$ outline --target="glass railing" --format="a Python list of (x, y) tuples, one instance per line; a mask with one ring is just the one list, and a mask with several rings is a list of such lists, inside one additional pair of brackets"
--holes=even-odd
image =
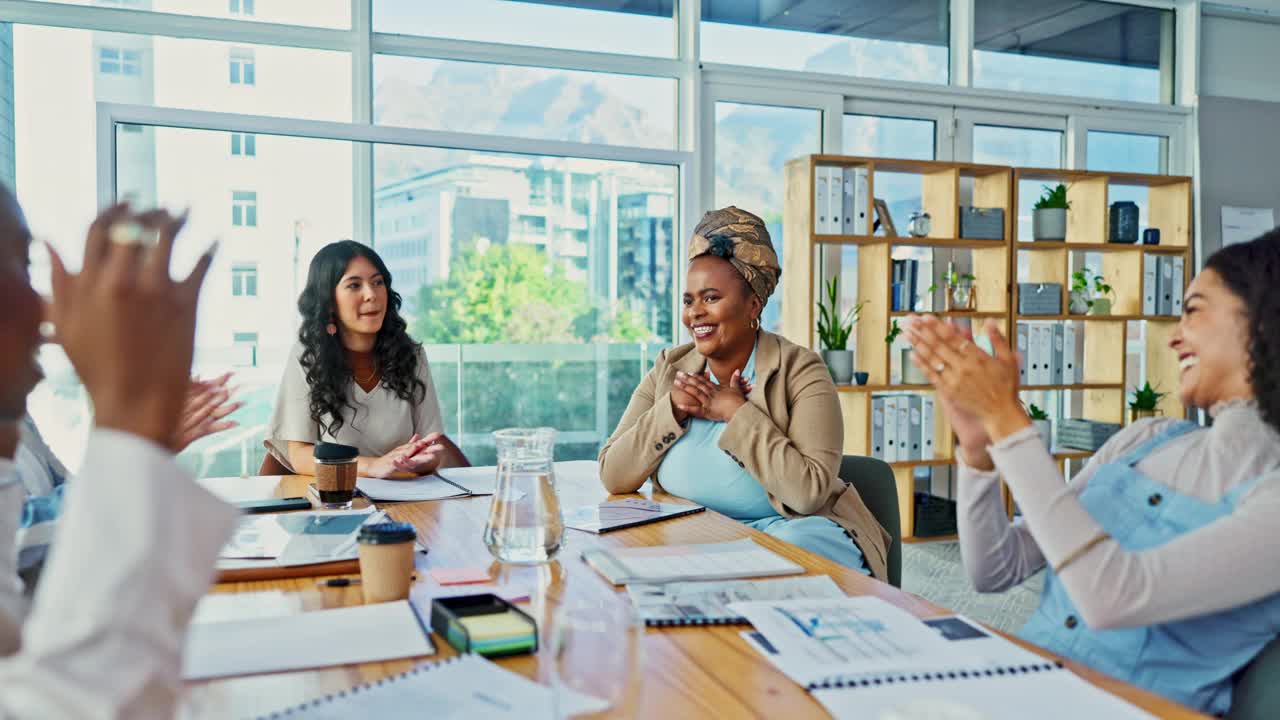
[[(557, 460), (594, 459), (621, 417), (635, 389), (665, 344), (597, 344), (495, 345), (426, 345), (426, 350), (441, 407), (446, 433), (456, 441), (475, 465), (494, 464), (496, 455), (491, 432), (497, 429), (515, 426), (548, 426), (559, 430), (556, 452)], [(241, 425), (230, 431), (196, 442), (179, 456), (179, 461), (200, 477), (256, 475), (265, 455), (263, 443), (278, 387), (272, 383), (245, 384), (238, 396), (246, 405), (233, 416)]]

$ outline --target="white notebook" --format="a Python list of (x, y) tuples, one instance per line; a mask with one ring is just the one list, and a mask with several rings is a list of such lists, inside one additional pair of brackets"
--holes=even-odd
[(409, 601), (392, 602), (245, 619), (195, 623), (190, 626), (184, 651), (183, 676), (187, 681), (409, 658), (435, 654), (435, 649), (423, 624)]
[(682, 581), (711, 580), (803, 574), (805, 569), (748, 539), (710, 544), (615, 548), (596, 548), (583, 552), (582, 557), (594, 569), (614, 584), (643, 583), (662, 583)]
[[(309, 720), (346, 720), (350, 718), (377, 718), (381, 720), (393, 720), (401, 718), (429, 718), (433, 720), (470, 720), (479, 718), (498, 720), (549, 720), (554, 714), (553, 690), (502, 668), (480, 656), (469, 654), (418, 667), (405, 673), (327, 696), (264, 716), (261, 720), (273, 720), (281, 718), (305, 718)], [(608, 704), (596, 698), (565, 690), (561, 693), (562, 713), (565, 717), (608, 709)]]
[(983, 629), (980, 625), (958, 616), (921, 620), (873, 596), (840, 599), (734, 603), (730, 607), (750, 620), (756, 631), (743, 633), (744, 638), (792, 680), (811, 692), (837, 720), (904, 720), (918, 718), (979, 718), (983, 720), (1076, 720), (1151, 720), (1148, 714), (1074, 676), (1059, 663), (1034, 654)]

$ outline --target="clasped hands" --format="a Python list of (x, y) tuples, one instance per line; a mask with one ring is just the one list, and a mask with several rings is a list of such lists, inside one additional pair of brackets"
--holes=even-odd
[(728, 422), (740, 407), (745, 404), (753, 386), (742, 377), (741, 371), (735, 370), (728, 385), (720, 385), (711, 381), (708, 369), (705, 374), (691, 374), (678, 370), (671, 393), (672, 410), (676, 420), (682, 424), (690, 417), (719, 422)]
[(415, 434), (405, 443), (382, 456), (373, 465), (369, 472), (375, 477), (403, 479), (425, 475), (432, 473), (439, 467), (445, 448), (443, 433), (436, 432), (423, 437)]

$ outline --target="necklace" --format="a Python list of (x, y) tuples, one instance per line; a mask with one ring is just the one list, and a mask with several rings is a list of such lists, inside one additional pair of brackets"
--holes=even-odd
[(353, 378), (355, 379), (356, 383), (362, 385), (366, 383), (371, 381), (378, 371), (376, 364), (375, 365), (367, 377), (363, 378), (357, 377), (353, 370)]

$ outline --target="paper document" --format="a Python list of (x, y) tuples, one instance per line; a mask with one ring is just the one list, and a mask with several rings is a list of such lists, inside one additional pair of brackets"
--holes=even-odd
[(1222, 246), (1246, 242), (1252, 240), (1276, 227), (1274, 208), (1252, 208), (1221, 206), (1221, 234)]
[(357, 488), (372, 501), (425, 501), (467, 496), (473, 493), (467, 488), (454, 483), (438, 475), (429, 475), (411, 479), (390, 479), (366, 477), (362, 476), (357, 479)]
[(727, 607), (733, 602), (783, 600), (797, 598), (842, 598), (846, 595), (827, 575), (761, 580), (706, 582), (679, 582), (660, 585), (634, 584), (628, 586), (628, 594), (640, 615), (648, 625), (746, 624), (747, 620)]
[(285, 671), (406, 658), (434, 654), (435, 650), (415, 610), (407, 600), (298, 613), (293, 615), (198, 623), (190, 625), (183, 660), (183, 678), (192, 680)]
[(733, 603), (728, 607), (746, 618), (776, 651), (769, 659), (789, 677), (803, 687), (812, 688), (838, 680), (894, 671), (954, 667), (961, 659), (936, 632), (908, 613), (875, 597), (864, 596), (831, 600), (793, 600), (774, 602)]
[(676, 518), (704, 511), (706, 507), (690, 504), (663, 503), (641, 498), (625, 498), (620, 500), (602, 502), (596, 505), (584, 506), (572, 509), (565, 513), (564, 522), (567, 527), (597, 534), (634, 527), (667, 519)]
[(620, 548), (594, 548), (583, 553), (584, 560), (613, 584), (644, 583), (661, 583), (692, 580), (715, 580), (797, 574), (804, 574), (804, 568), (747, 539), (736, 541), (696, 545), (678, 545)]
[[(304, 718), (308, 720), (346, 720), (350, 718), (381, 718), (428, 717), (432, 720), (471, 720), (476, 717), (491, 720), (523, 720), (552, 718), (554, 713), (553, 690), (503, 668), (478, 655), (469, 654), (421, 666), (402, 674), (339, 694), (326, 696), (297, 707), (281, 710), (267, 717)], [(609, 704), (599, 699), (562, 688), (560, 692), (562, 717), (569, 717), (606, 710)]]

